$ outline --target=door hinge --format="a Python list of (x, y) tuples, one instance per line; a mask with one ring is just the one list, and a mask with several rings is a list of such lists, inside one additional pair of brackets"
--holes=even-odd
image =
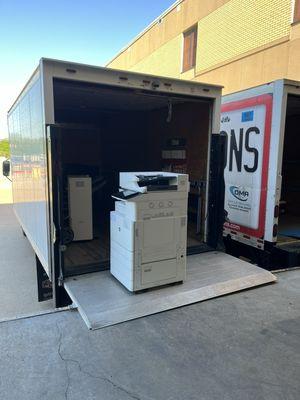
[(56, 228), (54, 222), (52, 224), (53, 227), (52, 232), (52, 238), (53, 244), (55, 243), (57, 238), (56, 235)]
[(59, 287), (63, 286), (63, 277), (61, 273), (60, 276), (58, 278), (58, 285)]

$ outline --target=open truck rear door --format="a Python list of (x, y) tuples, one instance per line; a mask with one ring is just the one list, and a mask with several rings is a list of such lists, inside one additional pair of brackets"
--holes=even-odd
[(226, 221), (224, 225), (224, 235), (237, 236), (242, 239), (251, 239), (256, 242), (258, 247), (263, 247), (263, 243), (265, 228), (266, 210), (268, 183), (271, 126), (272, 118), (272, 95), (266, 94), (243, 100), (222, 104), (221, 132), (227, 136), (227, 153), (225, 171), (225, 203)]
[(65, 229), (64, 218), (65, 199), (64, 194), (64, 186), (61, 173), (60, 173), (62, 166), (60, 160), (60, 154), (61, 150), (58, 138), (60, 134), (60, 130), (59, 126), (51, 125), (47, 125), (47, 148), (48, 170), (49, 192), (49, 213), (50, 219), (49, 226), (51, 242), (51, 277), (54, 303), (57, 305), (71, 303), (63, 287), (64, 267), (64, 254), (66, 242), (69, 238), (69, 232)]
[(224, 224), (224, 234), (227, 251), (231, 254), (247, 257), (259, 265), (269, 269), (278, 269), (299, 266), (300, 262), (300, 245), (299, 180), (297, 170), (299, 164), (300, 144), (297, 128), (299, 124), (300, 108), (300, 97), (299, 82), (282, 79), (273, 82), (224, 96), (222, 100), (221, 115), (221, 130), (228, 138), (225, 174), (225, 199), (224, 206), (227, 220)]

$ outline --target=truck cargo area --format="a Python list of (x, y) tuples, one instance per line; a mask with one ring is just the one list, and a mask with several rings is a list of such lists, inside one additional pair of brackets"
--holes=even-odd
[(284, 141), (282, 167), (282, 185), (280, 205), (278, 229), (278, 242), (277, 244), (278, 250), (275, 254), (280, 257), (286, 255), (288, 256), (285, 262), (294, 266), (300, 265), (300, 173), (300, 138), (299, 134), (300, 118), (300, 96), (289, 95), (287, 102), (286, 119)]
[[(109, 268), (110, 237), (109, 228), (109, 216), (114, 204), (111, 195), (118, 191), (119, 171), (167, 171), (188, 173), (191, 184), (188, 211), (188, 252), (195, 253), (209, 249), (205, 242), (206, 205), (207, 197), (207, 172), (211, 108), (211, 100), (201, 100), (188, 97), (157, 94), (147, 94), (140, 90), (125, 89), (58, 79), (54, 79), (54, 90), (55, 123), (59, 132), (57, 136), (56, 151), (55, 174), (60, 178), (64, 193), (61, 197), (64, 227), (67, 231), (70, 223), (67, 188), (69, 176), (88, 176), (92, 178), (93, 240), (69, 241), (64, 252), (64, 275), (69, 276)], [(82, 204), (81, 207), (89, 207), (89, 204)]]

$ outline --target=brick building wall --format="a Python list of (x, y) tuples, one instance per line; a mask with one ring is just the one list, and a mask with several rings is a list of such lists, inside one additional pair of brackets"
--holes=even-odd
[[(295, 0), (184, 0), (178, 1), (147, 28), (129, 45), (118, 54), (107, 66), (110, 67), (186, 79), (192, 79), (204, 82), (220, 84), (224, 86), (224, 93), (228, 93), (264, 83), (275, 79), (284, 78), (300, 80), (300, 23), (293, 23)], [(183, 72), (182, 67), (184, 32), (194, 26), (197, 30), (196, 60), (195, 65), (187, 71)]]

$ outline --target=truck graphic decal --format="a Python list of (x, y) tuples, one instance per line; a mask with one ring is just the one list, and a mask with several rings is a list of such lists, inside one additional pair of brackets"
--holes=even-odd
[[(246, 131), (244, 136), (244, 128), (239, 128), (239, 133), (238, 135), (234, 128), (230, 130), (230, 136), (228, 137), (227, 131), (222, 131), (221, 133), (226, 135), (229, 143), (229, 171), (233, 171), (233, 164), (235, 163), (238, 172), (242, 172), (242, 169), (250, 173), (252, 173), (256, 171), (258, 167), (259, 155), (259, 149), (251, 144), (252, 134), (260, 135), (260, 129), (256, 126), (250, 126)], [(246, 163), (242, 164), (243, 152), (252, 153), (254, 159)], [(226, 163), (227, 166), (227, 160)]]
[(248, 200), (249, 196), (249, 192), (243, 188), (240, 188), (236, 186), (230, 186), (230, 188), (229, 188), (232, 195), (237, 199), (244, 202)]
[(242, 117), (241, 121), (244, 122), (246, 122), (253, 121), (254, 117), (254, 110), (250, 110), (252, 111), (246, 111), (242, 113)]
[(238, 231), (251, 237), (264, 238), (267, 190), (270, 143), (272, 110), (273, 99), (271, 94), (264, 94), (258, 96), (228, 103), (222, 105), (221, 130), (227, 137), (227, 154), (224, 171), (225, 187), (225, 199), (224, 208), (226, 212), (226, 219), (225, 228)]

